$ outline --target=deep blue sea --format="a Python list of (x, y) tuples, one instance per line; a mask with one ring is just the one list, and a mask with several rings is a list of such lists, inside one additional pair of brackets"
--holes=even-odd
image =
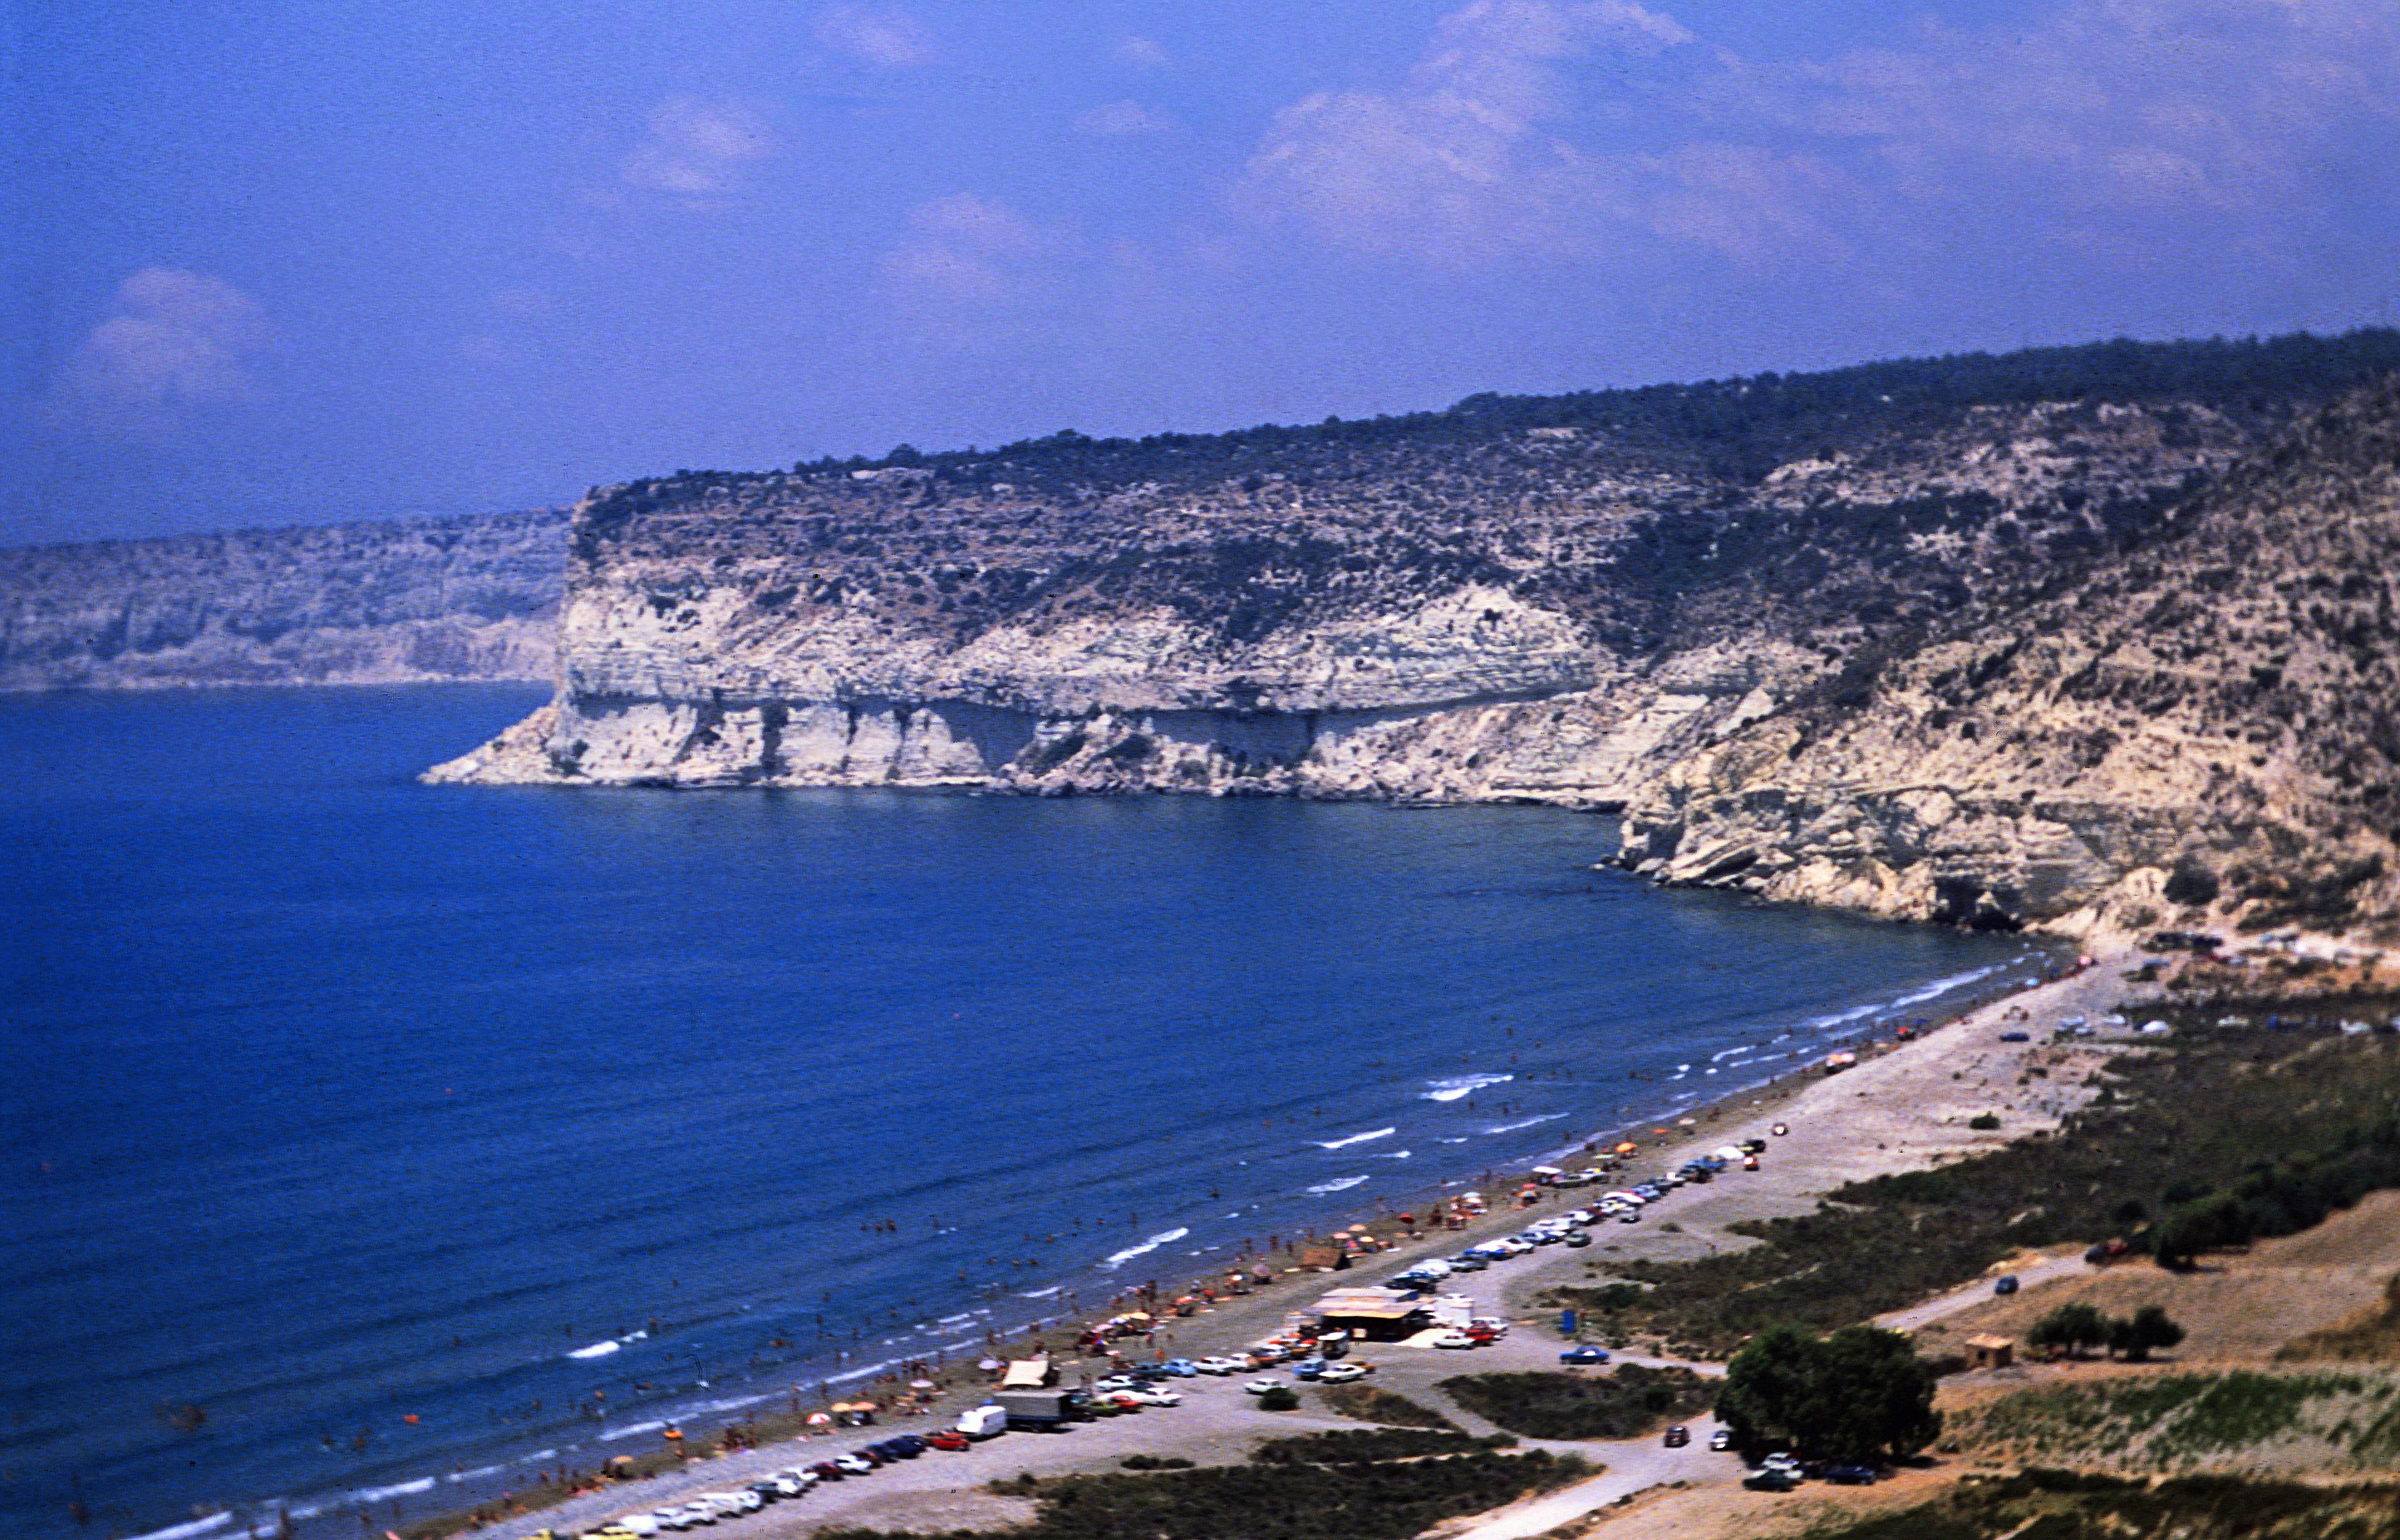
[(411, 779), (537, 704), (528, 689), (436, 688), (21, 699), (0, 702), (7, 891), (0, 1483), (15, 1537), (232, 1533), (281, 1504), (301, 1538), (356, 1536), (655, 1438), (660, 1418), (721, 1413), (933, 1352), (980, 1354), (983, 1337), (1151, 1278), (1177, 1286), (1252, 1239), (1372, 1214), (1756, 1079), (1875, 1020), (1929, 1015), (2014, 974), (2026, 945), (1671, 893), (1590, 867), (1610, 850), (1611, 823), (1537, 808), (1435, 810), (1177, 798), (1057, 800), (880, 792), (721, 793), (422, 787)]

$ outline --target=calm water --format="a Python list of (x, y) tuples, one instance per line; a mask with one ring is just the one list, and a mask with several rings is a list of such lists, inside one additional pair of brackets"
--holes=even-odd
[(522, 689), (425, 688), (0, 702), (7, 779), (7, 1247), (0, 1250), (0, 1460), (18, 1534), (233, 1533), (268, 1501), (290, 1504), (301, 1536), (348, 1537), (654, 1438), (659, 1417), (724, 1411), (902, 1357), (979, 1351), (984, 1335), (1151, 1278), (1180, 1285), (1251, 1239), (1395, 1204), (1747, 1081), (1875, 1016), (1926, 1015), (2027, 952), (2022, 945), (1756, 907), (1590, 871), (1610, 826), (1543, 809), (1443, 810), (1179, 799), (1046, 801), (880, 793), (718, 794), (424, 788), (408, 777), (521, 715), (538, 697)]

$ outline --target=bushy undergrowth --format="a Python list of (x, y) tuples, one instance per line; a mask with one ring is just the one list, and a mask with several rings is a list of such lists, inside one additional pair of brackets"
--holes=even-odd
[(1326, 1405), (1340, 1415), (1388, 1425), (1457, 1433), (1463, 1432), (1448, 1418), (1435, 1411), (1397, 1393), (1372, 1385), (1354, 1384), (1322, 1388), (1321, 1395)]
[(2104, 1462), (2172, 1469), (2254, 1448), (2286, 1435), (2311, 1433), (2366, 1461), (2380, 1458), (2371, 1451), (2396, 1419), (2391, 1409), (2397, 1386), (2386, 1378), (2352, 1374), (2270, 1374), (2239, 1370), (2221, 1374), (2171, 1374), (2027, 1391), (1953, 1414), (1953, 1434), (1964, 1441), (2036, 1459)]
[(1411, 1428), (1375, 1428), (1334, 1431), (1268, 1441), (1252, 1452), (1253, 1461), (1275, 1465), (1337, 1465), (1469, 1452), (1498, 1446), (1459, 1433)]
[(1619, 1439), (1642, 1436), (1669, 1421), (1704, 1411), (1711, 1402), (1714, 1386), (1689, 1370), (1628, 1364), (1607, 1375), (1589, 1378), (1550, 1371), (1506, 1371), (1454, 1377), (1439, 1382), (1439, 1388), (1468, 1410), (1514, 1433), (1532, 1438), (1561, 1439)]
[[(2325, 1037), (2244, 1028), (2217, 1029), (2186, 1019), (2170, 1045), (2111, 1060), (2113, 1097), (2075, 1115), (2053, 1138), (2024, 1141), (1943, 1168), (1845, 1185), (1813, 1214), (1735, 1226), (1765, 1245), (1680, 1263), (1627, 1263), (1621, 1272), (1645, 1289), (1553, 1289), (1545, 1302), (1583, 1307), (1622, 1329), (1655, 1330), (1674, 1344), (1718, 1356), (1778, 1321), (1827, 1329), (1866, 1318), (1975, 1276), (2015, 1249), (2141, 1234), (2143, 1221), (2222, 1192), (2274, 1194), (2292, 1229), (2399, 1177), (2400, 1134), (2389, 1144), (2380, 1137), (2400, 1104), (2400, 1043), (2384, 1037)], [(2265, 1220), (2252, 1233), (2272, 1234), (2284, 1220)]]
[[(1141, 1476), (1104, 1475), (995, 1483), (995, 1491), (1040, 1498), (1041, 1511), (1031, 1525), (998, 1532), (951, 1531), (945, 1540), (1407, 1540), (1446, 1519), (1481, 1511), (1589, 1475), (1585, 1462), (1538, 1451), (1521, 1455), (1478, 1452), (1436, 1458), (1363, 1463), (1249, 1465)], [(816, 1540), (905, 1540), (902, 1535), (862, 1528), (820, 1531)]]
[(2400, 1485), (2365, 1484), (2334, 1487), (2212, 1476), (2185, 1477), (2156, 1483), (2044, 1469), (2030, 1469), (2006, 1479), (1964, 1481), (1938, 1500), (1907, 1509), (1860, 1520), (1829, 1519), (1807, 1530), (1806, 1540), (2400, 1540)]

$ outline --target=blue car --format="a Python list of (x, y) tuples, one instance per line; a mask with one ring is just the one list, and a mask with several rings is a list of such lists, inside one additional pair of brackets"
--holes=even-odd
[(1582, 1365), (1604, 1363), (1609, 1361), (1610, 1356), (1607, 1350), (1589, 1344), (1581, 1344), (1560, 1354), (1560, 1361), (1566, 1364)]
[(1171, 1358), (1157, 1366), (1172, 1375), (1178, 1377), (1196, 1377), (1200, 1371), (1193, 1361), (1185, 1358)]

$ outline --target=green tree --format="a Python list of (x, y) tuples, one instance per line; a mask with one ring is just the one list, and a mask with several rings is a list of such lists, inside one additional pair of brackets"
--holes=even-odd
[(2171, 1348), (2183, 1342), (2186, 1332), (2159, 1305), (2142, 1306), (2132, 1317), (2113, 1317), (2108, 1324), (2107, 1348), (2131, 1361), (2144, 1361), (2152, 1349)]
[(1901, 1333), (1851, 1326), (1822, 1339), (1793, 1326), (1778, 1326), (1759, 1335), (1733, 1356), (1716, 1400), (1715, 1412), (1746, 1446), (1780, 1438), (1808, 1453), (1848, 1463), (1899, 1458), (1922, 1449), (1940, 1434), (1941, 1417), (1932, 1409), (1936, 1377)]
[(2238, 1197), (2230, 1193), (2221, 1192), (2176, 1206), (2168, 1212), (2149, 1236), (2152, 1253), (2161, 1266), (2175, 1270), (2189, 1269), (2201, 1251), (2245, 1244), (2255, 1236), (2256, 1225)]
[(2048, 1350), (2065, 1349), (2070, 1356), (2079, 1356), (2086, 1350), (2108, 1345), (2111, 1340), (2110, 1322), (2095, 1306), (2080, 1302), (2059, 1306), (2037, 1320), (2026, 1340), (2031, 1347)]

